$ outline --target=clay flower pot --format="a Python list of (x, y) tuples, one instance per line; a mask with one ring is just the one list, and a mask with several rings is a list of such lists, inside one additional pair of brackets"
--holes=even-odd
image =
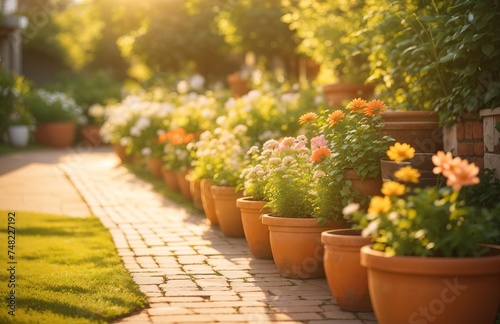
[(189, 181), (186, 177), (189, 172), (189, 170), (185, 170), (176, 173), (177, 179), (181, 194), (189, 201), (190, 201), (194, 200), (191, 194)]
[(382, 184), (382, 177), (372, 178), (366, 178), (365, 180), (361, 180), (357, 173), (353, 170), (345, 170), (344, 173), (344, 179), (352, 181), (352, 186), (358, 190), (360, 194), (364, 197), (370, 197), (376, 195), (380, 195)]
[(36, 130), (35, 135), (36, 142), (43, 146), (47, 146), (57, 148), (61, 148), (68, 147), (73, 145), (75, 139), (76, 125), (74, 122), (49, 122), (47, 123), (42, 123), (38, 125)]
[(336, 83), (331, 84), (323, 85), (323, 93), (325, 94), (328, 104), (333, 107), (337, 108), (342, 105), (343, 101), (350, 101), (357, 98), (361, 98), (367, 100), (372, 97), (375, 86), (372, 84), (356, 84)]
[(81, 136), (83, 140), (87, 143), (92, 146), (98, 146), (102, 144), (102, 139), (100, 135), (100, 125), (89, 124), (81, 127)]
[(237, 199), (236, 204), (240, 209), (243, 228), (247, 242), (252, 253), (257, 259), (273, 259), (270, 242), (268, 226), (262, 224), (261, 216), (270, 212), (268, 208), (264, 207), (267, 203), (267, 201), (261, 201), (255, 200), (251, 197), (244, 197)]
[(147, 168), (151, 175), (158, 179), (162, 179), (162, 166), (163, 162), (161, 158), (152, 157), (148, 157), (150, 158), (147, 158)]
[(489, 255), (478, 257), (465, 257), (461, 258), (443, 257), (396, 256), (386, 257), (383, 252), (374, 250), (369, 246), (364, 246), (361, 250), (361, 264), (367, 268), (370, 294), (374, 310), (379, 323), (494, 323), (500, 302), (500, 245), (485, 245), (491, 249)]
[(164, 181), (169, 189), (174, 192), (179, 192), (180, 190), (179, 185), (177, 180), (177, 176), (175, 172), (173, 170), (169, 169), (162, 168), (162, 176)]
[(201, 197), (201, 181), (198, 179), (191, 179), (189, 180), (190, 184), (190, 191), (193, 198), (193, 203), (197, 209), (198, 209), (202, 210), (203, 208)]
[(270, 241), (273, 257), (279, 274), (284, 277), (305, 279), (312, 278), (325, 278), (323, 259), (324, 248), (321, 242), (321, 234), (323, 231), (342, 228), (347, 228), (345, 220), (337, 221), (329, 221), (326, 225), (322, 226), (318, 225), (317, 219), (311, 218), (297, 218), (275, 217), (265, 214), (262, 219), (263, 224), (268, 225), (270, 234)]
[(126, 154), (125, 149), (125, 147), (119, 144), (113, 144), (113, 148), (115, 153), (118, 157), (120, 159), (121, 163), (126, 163), (130, 161), (131, 160), (130, 156)]
[(209, 179), (200, 179), (200, 187), (202, 204), (204, 213), (206, 217), (212, 225), (218, 225), (219, 223), (216, 213), (215, 208), (214, 202), (211, 191), (212, 181)]
[(240, 209), (236, 205), (236, 200), (244, 195), (241, 190), (236, 192), (234, 186), (219, 186), (211, 185), (211, 191), (215, 207), (216, 215), (222, 232), (225, 236), (232, 237), (244, 237), (244, 232), (242, 222)]
[(371, 243), (371, 237), (362, 237), (360, 231), (349, 229), (340, 229), (322, 232), (321, 239), (325, 249), (324, 254), (324, 265), (326, 277), (331, 291), (336, 301), (340, 308), (346, 311), (357, 312), (371, 312), (372, 310), (368, 286), (367, 271), (360, 263), (360, 248)]

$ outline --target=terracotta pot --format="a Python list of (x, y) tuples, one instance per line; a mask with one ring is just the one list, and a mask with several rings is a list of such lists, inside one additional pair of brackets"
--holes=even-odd
[(379, 323), (494, 323), (500, 302), (500, 246), (486, 245), (491, 248), (489, 255), (476, 258), (452, 258), (403, 256), (385, 257), (383, 252), (373, 250), (370, 246), (366, 246), (361, 249), (361, 264), (367, 268), (370, 294), (374, 310)]
[(351, 170), (346, 170), (344, 173), (344, 179), (351, 181), (354, 188), (358, 190), (360, 194), (364, 197), (370, 197), (376, 195), (380, 195), (381, 193), (382, 181), (382, 177), (372, 178), (366, 178), (365, 180), (361, 180), (355, 171)]
[(232, 237), (244, 237), (244, 232), (242, 222), (240, 209), (236, 205), (236, 200), (244, 195), (241, 190), (236, 192), (234, 186), (217, 186), (211, 185), (211, 191), (214, 202), (217, 218), (222, 232), (225, 236)]
[(270, 241), (273, 257), (279, 274), (284, 277), (305, 279), (312, 278), (325, 278), (323, 259), (324, 248), (321, 242), (321, 234), (323, 231), (342, 228), (346, 228), (347, 224), (344, 220), (338, 221), (329, 221), (326, 225), (322, 226), (318, 225), (317, 219), (311, 218), (297, 218), (275, 217), (265, 214), (262, 218), (262, 223), (269, 226), (270, 237)]
[(152, 157), (148, 157), (147, 160), (147, 168), (151, 175), (158, 179), (162, 179), (162, 170), (163, 160), (160, 158)]
[(81, 127), (81, 131), (80, 131), (82, 139), (90, 145), (93, 146), (98, 146), (102, 144), (102, 139), (100, 135), (100, 126), (98, 125), (85, 125)]
[(384, 123), (383, 130), (383, 134), (393, 137), (397, 142), (410, 144), (419, 153), (435, 153), (440, 150), (443, 150), (443, 133), (442, 129), (439, 125), (439, 118), (437, 112), (427, 111), (387, 111), (382, 114), (382, 120)]
[(267, 201), (261, 201), (255, 200), (251, 197), (244, 197), (237, 199), (236, 204), (240, 209), (242, 222), (245, 235), (247, 242), (252, 253), (257, 259), (273, 259), (270, 242), (268, 226), (264, 225), (261, 220), (261, 216), (270, 212), (269, 208), (264, 207), (267, 203)]
[(122, 163), (126, 163), (130, 161), (130, 156), (126, 154), (125, 149), (125, 147), (119, 144), (113, 144), (113, 148), (115, 152), (115, 153), (119, 158)]
[(180, 190), (179, 185), (177, 180), (177, 176), (175, 172), (169, 169), (162, 168), (162, 176), (164, 181), (169, 189), (174, 192), (179, 192)]
[(339, 307), (345, 311), (358, 312), (369, 312), (373, 311), (371, 303), (368, 286), (367, 271), (360, 263), (360, 248), (371, 243), (371, 238), (361, 236), (361, 232), (353, 229), (340, 229), (322, 232), (321, 239), (325, 249), (324, 254), (324, 265), (326, 277), (331, 291)]
[(37, 143), (41, 145), (46, 146), (57, 148), (62, 148), (71, 146), (74, 142), (75, 138), (76, 124), (72, 122), (52, 122), (48, 123), (44, 123), (37, 125), (37, 129), (35, 133), (35, 138)]
[(209, 179), (200, 179), (200, 187), (202, 204), (204, 213), (206, 217), (212, 225), (218, 225), (219, 223), (216, 213), (215, 208), (214, 202), (211, 191), (212, 181)]
[(248, 93), (250, 90), (248, 86), (248, 80), (241, 77), (239, 73), (234, 73), (229, 75), (228, 74), (227, 80), (235, 98), (238, 98)]
[(329, 105), (336, 108), (340, 108), (345, 102), (349, 102), (354, 99), (361, 98), (366, 100), (370, 99), (373, 95), (375, 85), (371, 84), (353, 84), (335, 83), (333, 84), (328, 84), (323, 86), (323, 92), (326, 96), (327, 101)]
[(434, 165), (432, 162), (432, 153), (415, 153), (414, 157), (410, 160), (397, 163), (388, 159), (381, 159), (380, 163), (381, 167), (381, 176), (383, 181), (398, 181), (394, 176), (394, 172), (405, 166), (411, 166), (419, 171), (421, 175), (418, 184), (407, 184), (413, 187), (421, 187), (434, 186), (438, 183), (439, 179), (437, 175), (432, 172)]
[(201, 197), (201, 181), (198, 179), (191, 179), (189, 180), (190, 184), (190, 191), (193, 198), (193, 202), (196, 208), (202, 210), (203, 208)]
[(189, 170), (183, 170), (185, 171), (180, 171), (176, 173), (177, 178), (177, 182), (178, 182), (181, 194), (189, 201), (193, 201), (193, 198), (191, 194), (189, 180), (185, 177), (189, 174)]

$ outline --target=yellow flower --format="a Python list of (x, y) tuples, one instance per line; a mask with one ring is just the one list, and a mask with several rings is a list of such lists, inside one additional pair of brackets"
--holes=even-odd
[(380, 213), (385, 213), (389, 211), (391, 207), (391, 202), (388, 196), (383, 197), (379, 196), (375, 196), (371, 198), (370, 204), (368, 209), (368, 213), (370, 214), (377, 215)]
[(315, 113), (313, 112), (309, 112), (303, 115), (299, 118), (299, 124), (304, 124), (309, 122), (317, 118), (319, 116)]
[(405, 191), (405, 187), (404, 185), (394, 181), (387, 181), (389, 182), (384, 182), (381, 191), (385, 196), (398, 196), (403, 195)]
[(402, 144), (398, 142), (391, 146), (387, 152), (387, 156), (393, 161), (397, 162), (401, 162), (405, 160), (413, 158), (415, 153), (415, 149), (408, 144), (404, 143)]
[(417, 169), (415, 169), (410, 166), (405, 166), (396, 171), (394, 174), (396, 178), (405, 182), (406, 182), (419, 183), (420, 173)]

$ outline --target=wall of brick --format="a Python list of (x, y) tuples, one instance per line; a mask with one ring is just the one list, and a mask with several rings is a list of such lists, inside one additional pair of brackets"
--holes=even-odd
[(482, 169), (484, 168), (484, 149), (483, 128), (483, 124), (482, 120), (473, 119), (471, 116), (468, 116), (462, 121), (456, 124), (457, 149), (456, 154), (464, 159), (474, 163)]

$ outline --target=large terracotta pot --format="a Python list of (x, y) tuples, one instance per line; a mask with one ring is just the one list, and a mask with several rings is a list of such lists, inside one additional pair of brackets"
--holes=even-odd
[(434, 153), (443, 149), (443, 133), (442, 129), (439, 125), (439, 118), (437, 113), (432, 111), (386, 111), (382, 113), (382, 120), (384, 124), (383, 129), (383, 134), (392, 136), (398, 142), (410, 144), (419, 153)]
[(89, 124), (81, 127), (81, 136), (83, 140), (87, 143), (92, 146), (98, 146), (102, 144), (102, 139), (100, 135), (100, 125)]
[(219, 223), (215, 210), (215, 206), (211, 191), (212, 181), (209, 179), (200, 179), (200, 187), (202, 203), (204, 213), (206, 217), (212, 225), (218, 225)]
[(372, 309), (368, 286), (367, 271), (360, 263), (360, 248), (371, 243), (371, 237), (362, 237), (360, 231), (349, 229), (337, 229), (339, 230), (324, 231), (321, 235), (321, 240), (324, 245), (324, 265), (326, 277), (331, 291), (336, 301), (340, 308), (346, 311), (357, 312), (370, 312)]
[(486, 245), (491, 248), (490, 255), (475, 258), (470, 257), (460, 258), (398, 256), (386, 257), (383, 252), (373, 250), (370, 246), (366, 246), (361, 249), (361, 264), (367, 268), (370, 294), (374, 310), (379, 323), (383, 324), (390, 323), (494, 323), (500, 302), (500, 246)]
[(162, 176), (164, 181), (169, 189), (174, 192), (179, 192), (180, 190), (178, 182), (176, 173), (173, 170), (169, 169), (162, 168)]
[(336, 83), (332, 84), (328, 84), (323, 86), (323, 92), (326, 96), (327, 101), (329, 105), (335, 108), (341, 108), (343, 103), (348, 102), (352, 100), (357, 98), (361, 98), (367, 100), (373, 96), (373, 92), (375, 87), (373, 84), (355, 84)]
[(191, 194), (189, 179), (188, 181), (187, 176), (189, 172), (189, 170), (183, 170), (185, 171), (180, 171), (176, 173), (177, 178), (177, 182), (178, 182), (181, 194), (189, 201), (193, 201), (193, 198)]
[(242, 222), (240, 209), (236, 205), (236, 199), (243, 197), (242, 191), (235, 191), (235, 186), (217, 186), (211, 185), (211, 191), (214, 202), (215, 209), (220, 228), (224, 235), (230, 237), (244, 237), (244, 232)]
[(255, 200), (251, 197), (244, 197), (237, 199), (236, 204), (240, 209), (242, 222), (245, 235), (247, 242), (252, 253), (257, 259), (273, 259), (270, 242), (268, 226), (263, 224), (261, 220), (262, 215), (270, 212), (269, 208), (266, 208), (267, 201), (261, 201)]
[(116, 154), (122, 163), (126, 163), (130, 161), (130, 156), (126, 154), (125, 147), (119, 144), (113, 144), (113, 148)]
[(318, 225), (317, 219), (311, 218), (297, 218), (275, 217), (265, 214), (262, 219), (263, 224), (268, 225), (270, 234), (270, 241), (273, 257), (279, 274), (284, 277), (305, 279), (312, 278), (325, 278), (323, 259), (324, 248), (321, 242), (321, 234), (323, 231), (342, 228), (347, 228), (346, 221), (329, 221), (326, 225), (322, 226)]
[(162, 168), (163, 162), (161, 158), (152, 157), (148, 157), (147, 160), (147, 168), (150, 174), (154, 176), (154, 177), (158, 179), (162, 179)]
[(47, 146), (57, 148), (62, 148), (71, 146), (74, 142), (75, 138), (76, 124), (72, 122), (50, 122), (48, 123), (42, 123), (38, 125), (36, 130), (35, 135), (36, 142), (43, 146)]
[(196, 208), (202, 210), (203, 208), (201, 197), (201, 181), (198, 179), (190, 179), (189, 181), (190, 187), (190, 191), (193, 198), (193, 203)]

